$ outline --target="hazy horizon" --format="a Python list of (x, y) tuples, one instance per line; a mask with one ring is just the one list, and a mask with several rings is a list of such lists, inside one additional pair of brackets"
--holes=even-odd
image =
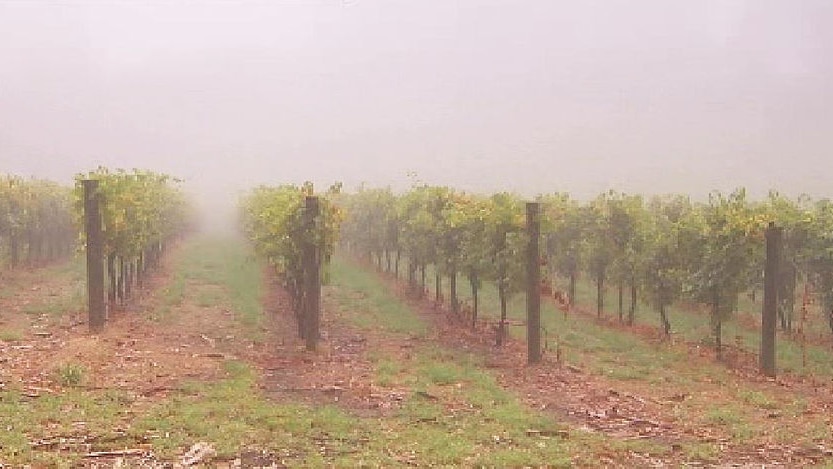
[(826, 169), (833, 126), (830, 114), (833, 85), (832, 33), (833, 4), (825, 1), (585, 2), (535, 1), (402, 1), (152, 2), (0, 2), (0, 172), (70, 181), (74, 174), (98, 167), (147, 168), (176, 175), (209, 206), (253, 185), (311, 181), (322, 187), (339, 180), (350, 190), (363, 183), (400, 190), (419, 180), (475, 192), (511, 191), (526, 195), (564, 190), (584, 199), (609, 189), (649, 194), (686, 193), (696, 197), (744, 185), (755, 198), (773, 189), (792, 195), (833, 196)]

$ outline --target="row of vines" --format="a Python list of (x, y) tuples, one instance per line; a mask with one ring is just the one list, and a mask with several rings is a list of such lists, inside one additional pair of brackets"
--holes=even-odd
[(54, 182), (37, 179), (29, 179), (8, 175), (0, 175), (0, 264), (14, 268), (24, 264), (32, 266), (68, 257), (73, 251), (78, 232), (73, 220), (71, 190)]
[(79, 222), (83, 219), (85, 206), (84, 180), (95, 181), (101, 221), (103, 261), (106, 266), (107, 297), (111, 305), (123, 303), (131, 296), (132, 286), (141, 285), (143, 274), (147, 268), (157, 263), (165, 248), (166, 243), (188, 228), (190, 217), (186, 199), (177, 179), (167, 175), (146, 171), (110, 170), (102, 167), (88, 173), (77, 175), (74, 193), (74, 204)]
[(251, 191), (240, 203), (241, 221), (246, 235), (251, 240), (258, 255), (265, 259), (283, 283), (291, 298), (292, 305), (297, 321), (299, 336), (307, 341), (308, 348), (314, 349), (318, 339), (318, 321), (322, 267), (328, 262), (334, 251), (341, 218), (340, 212), (332, 200), (339, 192), (340, 186), (334, 185), (321, 197), (314, 197), (312, 184), (307, 183), (302, 186), (286, 185), (275, 187), (261, 186)]
[[(394, 195), (390, 190), (368, 189), (340, 198), (347, 217), (342, 232), (343, 245), (348, 250), (376, 263), (399, 276), (402, 269), (406, 274), (411, 291), (421, 294), (426, 291), (426, 274), (428, 266), (434, 266), (436, 298), (439, 302), (443, 278), (448, 278), (450, 307), (456, 315), (462, 312), (458, 291), (458, 276), (467, 278), (473, 301), (469, 314), (472, 325), (477, 323), (479, 305), (478, 296), (483, 282), (494, 282), (498, 292), (501, 306), (501, 317), (497, 339), (499, 345), (504, 340), (508, 300), (524, 289), (523, 250), (525, 244), (523, 203), (519, 198), (503, 193), (487, 197), (479, 197), (442, 187), (421, 186), (401, 196)], [(407, 266), (400, 266), (404, 258)]]
[[(661, 319), (663, 333), (669, 334), (672, 328), (666, 308), (679, 302), (702, 305), (709, 310), (716, 346), (720, 349), (722, 323), (736, 311), (741, 294), (755, 295), (763, 287), (764, 231), (770, 221), (785, 229), (779, 278), (778, 318), (783, 331), (792, 330), (799, 284), (818, 293), (822, 313), (833, 331), (833, 202), (802, 197), (795, 200), (773, 192), (764, 201), (750, 201), (742, 188), (729, 194), (713, 192), (705, 202), (695, 202), (684, 196), (658, 196), (649, 198), (610, 191), (584, 204), (562, 193), (539, 196), (543, 206), (541, 244), (544, 248), (547, 278), (543, 290), (553, 290), (566, 304), (575, 301), (577, 280), (583, 276), (595, 283), (598, 316), (605, 311), (605, 291), (612, 286), (618, 292), (618, 320), (632, 325), (639, 304), (651, 304)], [(509, 298), (523, 289), (524, 214), (521, 199), (508, 193), (480, 196), (442, 187), (418, 186), (400, 196), (387, 189), (363, 189), (354, 194), (339, 196), (347, 217), (342, 230), (342, 245), (399, 276), (403, 267), (413, 291), (425, 294), (427, 266), (434, 272), (436, 299), (441, 301), (442, 281), (448, 279), (448, 303), (453, 312), (466, 314), (474, 326), (478, 313), (478, 291), (485, 281), (493, 283), (498, 290), (501, 308), (497, 342), (505, 336), (506, 309)], [(461, 308), (458, 298), (458, 278), (467, 279), (473, 303)]]

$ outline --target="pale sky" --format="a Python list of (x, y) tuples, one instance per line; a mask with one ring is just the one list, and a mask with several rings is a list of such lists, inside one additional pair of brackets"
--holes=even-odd
[(607, 189), (647, 193), (683, 192), (698, 196), (743, 185), (759, 196), (771, 187), (793, 195), (805, 192), (817, 197), (833, 197), (830, 157), (833, 142), (833, 2), (827, 0), (741, 1), (639, 0), (614, 1), (422, 0), (125, 1), (0, 1), (0, 171), (68, 181), (74, 173), (101, 166), (154, 169), (183, 177), (191, 188), (221, 199), (255, 183), (314, 182), (322, 186), (338, 179), (351, 189), (361, 183), (405, 189), (412, 171), (422, 181), (481, 192), (512, 190), (526, 195), (565, 190), (585, 199)]

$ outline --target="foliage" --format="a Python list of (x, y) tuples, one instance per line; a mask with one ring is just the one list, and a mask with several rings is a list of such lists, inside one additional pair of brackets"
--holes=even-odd
[(643, 235), (645, 246), (641, 265), (644, 291), (650, 301), (659, 311), (665, 334), (670, 334), (671, 328), (665, 309), (680, 297), (689, 265), (686, 253), (694, 252), (700, 230), (690, 201), (683, 197), (654, 197), (649, 204), (650, 216)]
[[(388, 189), (383, 190), (362, 188), (354, 194), (343, 195), (338, 203), (344, 208), (346, 219), (343, 232), (344, 245), (356, 253), (372, 259), (375, 254), (381, 268), (381, 257), (395, 251), (397, 260), (403, 254), (409, 261), (409, 279), (413, 290), (423, 292), (417, 284), (416, 273), (433, 264), (438, 275), (449, 277), (451, 307), (454, 312), (459, 312), (456, 289), (458, 273), (466, 276), (475, 298), (483, 281), (494, 281), (505, 298), (521, 290), (523, 284), (522, 253), (523, 238), (521, 234), (524, 222), (522, 206), (519, 198), (511, 194), (501, 193), (485, 198), (443, 187), (417, 185), (404, 194), (396, 196)], [(476, 303), (473, 314), (476, 318)]]
[(186, 228), (188, 218), (187, 205), (184, 194), (178, 186), (180, 181), (168, 175), (135, 169), (130, 171), (120, 169), (112, 171), (102, 166), (94, 171), (77, 175), (74, 194), (76, 213), (79, 220), (83, 218), (84, 202), (84, 191), (82, 181), (86, 179), (93, 179), (99, 181), (98, 191), (102, 199), (101, 205), (105, 255), (115, 255), (124, 259), (138, 257), (150, 245), (161, 242)]
[(76, 226), (72, 220), (70, 189), (50, 181), (35, 179), (26, 179), (9, 175), (0, 175), (0, 245), (5, 245), (10, 264), (17, 265), (25, 246), (27, 258), (30, 263), (40, 260), (52, 260), (68, 255), (76, 238)]
[[(736, 311), (740, 293), (759, 290), (763, 281), (764, 231), (769, 221), (784, 229), (782, 271), (780, 275), (779, 312), (784, 330), (790, 330), (796, 284), (807, 279), (821, 297), (833, 331), (833, 204), (828, 200), (814, 201), (805, 196), (794, 200), (774, 192), (763, 202), (750, 202), (743, 188), (727, 194), (714, 191), (706, 202), (694, 202), (682, 195), (656, 196), (646, 199), (641, 196), (609, 191), (583, 204), (564, 193), (547, 194), (536, 197), (543, 204), (542, 237), (550, 283), (557, 289), (559, 276), (569, 280), (568, 292), (554, 292), (573, 305), (578, 277), (585, 274), (596, 282), (599, 315), (605, 310), (603, 302), (610, 281), (619, 289), (621, 319), (623, 286), (630, 287), (629, 325), (634, 321), (639, 295), (659, 312), (664, 333), (672, 333), (667, 309), (679, 301), (707, 305), (718, 344), (721, 324)], [(482, 196), (421, 184), (398, 196), (389, 189), (365, 189), (338, 199), (346, 214), (344, 245), (377, 260), (381, 269), (383, 257), (404, 255), (410, 264), (409, 277), (413, 290), (422, 293), (416, 273), (428, 266), (451, 281), (451, 306), (456, 310), (455, 278), (460, 273), (469, 279), (476, 316), (478, 292), (484, 281), (494, 282), (504, 303), (523, 286), (522, 247), (524, 243), (522, 203), (518, 197), (504, 193)]]
[(340, 209), (330, 200), (340, 193), (340, 184), (333, 185), (324, 196), (319, 198), (319, 214), (311, 226), (305, 222), (305, 200), (313, 194), (313, 187), (309, 182), (302, 186), (284, 185), (276, 187), (262, 186), (253, 190), (241, 202), (241, 215), (245, 233), (253, 243), (256, 251), (272, 265), (283, 278), (295, 302), (296, 313), (300, 314), (300, 310), (305, 293), (303, 287), (305, 274), (302, 256), (305, 243), (312, 241), (317, 247), (321, 257), (320, 261), (326, 265), (333, 253), (341, 219)]

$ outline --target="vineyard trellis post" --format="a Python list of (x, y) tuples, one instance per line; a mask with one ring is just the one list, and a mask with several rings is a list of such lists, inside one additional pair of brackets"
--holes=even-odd
[(84, 197), (84, 210), (86, 241), (86, 257), (88, 301), (88, 322), (91, 332), (98, 332), (103, 329), (105, 322), (103, 247), (102, 220), (100, 204), (101, 196), (98, 190), (100, 181), (89, 179), (83, 181)]
[(781, 254), (781, 245), (782, 229), (770, 222), (765, 232), (766, 244), (766, 260), (764, 276), (764, 294), (762, 310), (761, 345), (760, 356), (760, 370), (764, 375), (772, 377), (776, 376), (776, 360), (775, 356), (776, 344), (777, 299), (779, 263)]
[(303, 264), (305, 286), (304, 290), (305, 298), (304, 307), (306, 348), (310, 351), (315, 351), (319, 337), (320, 319), (320, 296), (321, 292), (320, 259), (317, 241), (315, 237), (315, 226), (319, 211), (319, 199), (314, 196), (307, 196), (305, 200), (305, 224), (307, 236), (304, 243)]
[(540, 297), (540, 254), (539, 250), (540, 222), (540, 202), (528, 202), (526, 206), (526, 215), (528, 240), (527, 253), (527, 293), (526, 297), (527, 319), (528, 364), (541, 362)]

